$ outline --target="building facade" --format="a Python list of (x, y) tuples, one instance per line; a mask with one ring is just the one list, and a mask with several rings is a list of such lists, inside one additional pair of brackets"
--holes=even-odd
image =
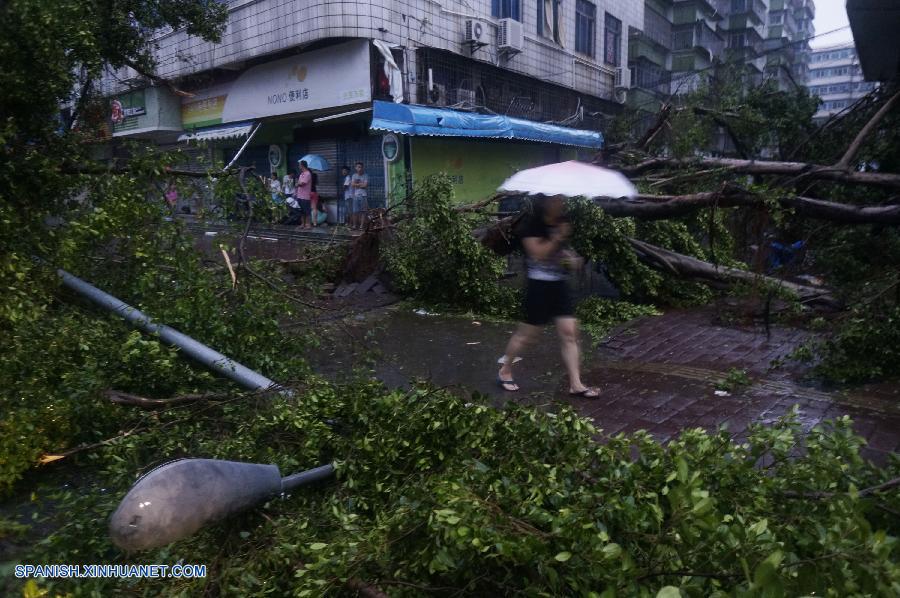
[[(114, 113), (113, 136), (144, 138), (165, 146), (201, 141), (212, 147), (212, 156), (227, 163), (241, 150), (236, 164), (253, 164), (258, 172), (283, 171), (304, 153), (320, 153), (340, 165), (361, 160), (369, 173), (372, 192), (386, 202), (402, 169), (416, 178), (439, 161), (454, 178), (460, 198), (469, 199), (515, 168), (596, 150), (598, 137), (522, 135), (523, 124), (509, 124), (494, 138), (468, 136), (465, 131), (448, 132), (456, 141), (440, 140), (400, 124), (396, 128), (408, 131), (390, 165), (383, 156), (384, 132), (370, 130), (376, 102), (384, 101), (522, 120), (543, 126), (599, 131), (605, 119), (619, 111), (631, 79), (628, 69), (628, 31), (644, 25), (644, 3), (631, 0), (472, 0), (460, 3), (432, 0), (372, 0), (367, 3), (300, 0), (230, 0), (227, 26), (219, 44), (207, 43), (180, 30), (158, 31), (154, 37), (157, 73), (193, 95), (180, 99), (181, 127), (173, 124), (170, 111), (134, 126), (135, 110)], [(103, 79), (104, 93), (121, 106), (137, 105), (141, 94), (171, 95), (126, 67)], [(320, 178), (320, 194), (338, 193), (337, 173)], [(484, 159), (491, 160), (496, 176), (474, 175), (485, 170)], [(434, 160), (435, 151), (445, 156), (443, 161)], [(172, 105), (171, 96), (159, 104)], [(466, 188), (473, 177), (478, 185)]]
[(643, 26), (629, 31), (629, 65), (632, 71), (632, 90), (629, 104), (633, 107), (655, 109), (660, 99), (695, 89), (704, 75), (720, 64), (740, 64), (748, 66), (752, 75), (748, 84), (755, 84), (767, 79), (775, 80), (781, 89), (801, 88), (806, 82), (810, 54), (809, 41), (814, 35), (813, 23), (815, 8), (814, 0), (644, 0)]
[(811, 94), (818, 96), (821, 100), (815, 119), (820, 121), (825, 120), (849, 107), (874, 89), (875, 83), (865, 81), (854, 44), (853, 42), (812, 50), (809, 68), (808, 88)]

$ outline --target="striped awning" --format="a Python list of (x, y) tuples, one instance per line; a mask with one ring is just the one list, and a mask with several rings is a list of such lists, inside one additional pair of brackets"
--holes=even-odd
[(198, 141), (219, 140), (240, 138), (249, 135), (255, 123), (251, 122), (240, 123), (221, 126), (209, 127), (198, 129), (192, 132), (181, 135), (177, 141)]

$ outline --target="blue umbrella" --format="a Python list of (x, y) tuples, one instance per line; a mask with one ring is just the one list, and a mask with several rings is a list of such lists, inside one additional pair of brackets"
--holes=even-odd
[(331, 169), (329, 162), (325, 158), (320, 155), (314, 154), (309, 154), (302, 157), (299, 161), (306, 161), (309, 169), (317, 171), (327, 171)]

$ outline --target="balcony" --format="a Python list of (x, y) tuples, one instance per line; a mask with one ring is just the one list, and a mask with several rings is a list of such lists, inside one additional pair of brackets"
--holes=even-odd
[(709, 58), (720, 54), (724, 48), (724, 42), (721, 36), (713, 30), (703, 21), (699, 21), (692, 26), (681, 28), (673, 31), (672, 44), (672, 51), (677, 52), (687, 50), (701, 50), (707, 53)]
[(723, 12), (729, 16), (729, 29), (738, 29), (750, 26), (742, 23), (752, 23), (759, 26), (765, 25), (768, 9), (762, 0), (733, 0), (725, 3)]
[(714, 2), (709, 2), (705, 0), (686, 0), (680, 1), (676, 0), (673, 4), (673, 17), (672, 21), (674, 25), (680, 25), (694, 22), (700, 19), (718, 20), (722, 19), (722, 14), (717, 8)]
[(794, 14), (797, 19), (809, 19), (811, 22), (815, 17), (815, 3), (811, 0), (799, 0), (794, 3)]
[(667, 70), (659, 66), (644, 60), (638, 60), (630, 64), (632, 75), (632, 86), (638, 88), (648, 90), (656, 93), (663, 94), (668, 94), (671, 81), (671, 73)]
[(670, 49), (672, 41), (672, 25), (667, 18), (647, 6), (644, 11), (644, 24), (643, 35), (650, 40), (666, 49)]

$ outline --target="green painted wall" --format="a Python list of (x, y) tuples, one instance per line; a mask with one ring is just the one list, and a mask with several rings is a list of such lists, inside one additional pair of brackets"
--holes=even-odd
[(575, 159), (577, 152), (575, 148), (542, 144), (521, 143), (498, 140), (475, 140), (469, 139), (416, 137), (411, 139), (412, 170), (414, 182), (431, 175), (443, 172), (451, 176), (454, 181), (455, 201), (459, 203), (470, 203), (489, 197), (508, 176), (520, 170), (543, 164)]

